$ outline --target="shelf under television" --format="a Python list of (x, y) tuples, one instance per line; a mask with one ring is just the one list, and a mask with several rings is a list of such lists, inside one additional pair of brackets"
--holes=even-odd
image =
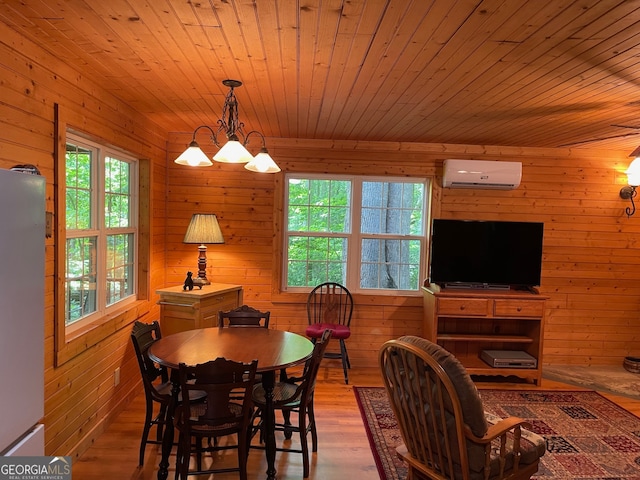
[(522, 335), (506, 335), (484, 334), (449, 333), (437, 333), (437, 341), (479, 342), (500, 343), (516, 343), (520, 344), (525, 343), (531, 343), (535, 340), (530, 337)]
[(466, 371), (476, 381), (482, 382), (483, 384), (504, 383), (518, 383), (523, 382), (528, 383), (539, 384), (540, 373), (538, 368), (516, 368), (492, 367), (476, 356), (466, 355), (459, 355), (458, 358), (465, 367)]

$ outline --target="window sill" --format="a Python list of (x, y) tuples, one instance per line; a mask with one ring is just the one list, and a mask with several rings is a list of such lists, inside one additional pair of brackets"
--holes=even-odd
[[(414, 294), (361, 294), (363, 293), (352, 294), (354, 301), (354, 308), (359, 305), (378, 306), (422, 306), (423, 299), (420, 290)], [(294, 293), (284, 292), (274, 292), (271, 299), (272, 303), (276, 304), (280, 303), (299, 304), (306, 304), (309, 293), (307, 292)]]

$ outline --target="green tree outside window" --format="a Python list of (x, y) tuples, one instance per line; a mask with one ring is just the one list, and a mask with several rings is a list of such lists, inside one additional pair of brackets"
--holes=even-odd
[(374, 290), (417, 291), (424, 275), (426, 198), (427, 184), (425, 179), (372, 179), (360, 177), (308, 177), (288, 175), (286, 185), (286, 288), (309, 287), (327, 281), (342, 283), (354, 291)]

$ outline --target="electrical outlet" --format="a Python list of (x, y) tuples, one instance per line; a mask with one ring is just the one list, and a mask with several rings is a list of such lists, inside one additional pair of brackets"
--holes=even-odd
[(118, 386), (120, 382), (120, 367), (117, 367), (114, 372), (114, 386)]

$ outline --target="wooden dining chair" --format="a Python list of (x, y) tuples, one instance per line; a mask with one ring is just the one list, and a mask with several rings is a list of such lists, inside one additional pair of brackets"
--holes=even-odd
[[(263, 312), (247, 305), (243, 305), (229, 311), (218, 311), (219, 318), (218, 327), (229, 327), (250, 328), (255, 327), (269, 329), (270, 311)], [(286, 370), (282, 369), (280, 373), (282, 379), (286, 377)], [(256, 382), (261, 381), (261, 375), (259, 372), (256, 376)]]
[(218, 325), (220, 327), (258, 327), (269, 328), (270, 315), (270, 311), (263, 312), (247, 305), (243, 305), (229, 311), (218, 311), (219, 318)]
[[(147, 444), (162, 444), (163, 430), (167, 420), (167, 409), (171, 399), (172, 384), (169, 380), (169, 375), (166, 368), (158, 365), (151, 361), (148, 355), (149, 347), (162, 336), (159, 322), (155, 321), (150, 324), (136, 321), (132, 327), (131, 338), (141, 374), (145, 397), (145, 417), (139, 453), (139, 465), (143, 466), (146, 447)], [(204, 392), (191, 391), (192, 401), (203, 400)], [(150, 429), (156, 425), (156, 434), (155, 439), (149, 439)], [(154, 415), (154, 407), (157, 403), (159, 412)]]
[(518, 417), (488, 418), (484, 411), (481, 397), (475, 385), (460, 362), (441, 346), (415, 336), (406, 336), (388, 341), (380, 349), (379, 362), (387, 394), (404, 442), (396, 450), (400, 458), (407, 463), (409, 470), (408, 479), (465, 480), (526, 480), (537, 472), (540, 457), (545, 454), (546, 444), (543, 438), (528, 430), (529, 424)]
[[(239, 480), (247, 480), (246, 466), (250, 439), (250, 425), (253, 411), (252, 394), (257, 366), (257, 360), (247, 363), (237, 362), (221, 358), (193, 366), (179, 365), (180, 388), (183, 394), (194, 391), (205, 391), (205, 402), (190, 402), (188, 394), (176, 411), (175, 424), (179, 432), (176, 472), (176, 476), (184, 480), (190, 475), (198, 475), (239, 471)], [(237, 449), (238, 467), (217, 468), (214, 460), (208, 468), (203, 468), (202, 453), (231, 449)], [(219, 438), (228, 435), (237, 435), (237, 442), (231, 445), (227, 444), (204, 442), (205, 439)], [(191, 454), (197, 454), (196, 469), (190, 469)]]
[[(311, 357), (306, 362), (300, 377), (290, 377), (283, 381), (276, 382), (273, 391), (273, 408), (282, 412), (284, 421), (275, 423), (275, 431), (283, 431), (286, 439), (290, 439), (293, 432), (299, 432), (300, 448), (282, 447), (276, 449), (280, 451), (302, 453), (303, 459), (303, 475), (306, 479), (309, 475), (309, 453), (307, 437), (311, 432), (312, 444), (312, 451), (317, 453), (317, 433), (314, 409), (314, 397), (316, 381), (321, 362), (332, 334), (327, 328), (316, 343)], [(256, 418), (260, 419), (253, 429), (252, 434), (261, 433), (260, 439), (263, 439), (262, 429), (264, 425), (262, 417), (266, 405), (265, 390), (261, 384), (257, 384), (253, 391), (253, 400), (256, 410), (252, 424)], [(298, 425), (291, 425), (290, 418), (291, 413), (297, 414)]]
[(350, 362), (345, 341), (352, 335), (350, 325), (353, 312), (353, 299), (351, 294), (345, 286), (334, 282), (326, 282), (315, 287), (310, 293), (307, 299), (307, 307), (308, 325), (305, 334), (314, 342), (322, 336), (325, 329), (331, 329), (333, 338), (339, 341), (340, 352), (325, 352), (324, 358), (340, 359), (342, 363), (345, 382), (348, 385), (348, 369), (350, 369)]

